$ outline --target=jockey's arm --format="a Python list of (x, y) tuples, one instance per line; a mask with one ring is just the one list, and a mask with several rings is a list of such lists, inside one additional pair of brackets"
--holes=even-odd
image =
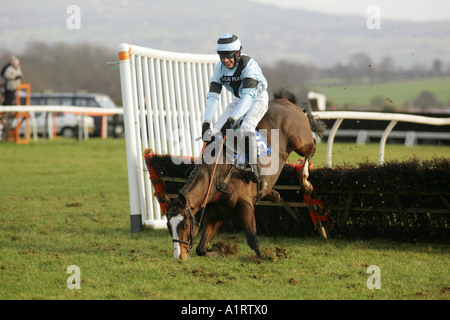
[(222, 87), (222, 85), (216, 82), (211, 82), (210, 89), (210, 90), (207, 95), (207, 99), (205, 111), (204, 116), (204, 122), (208, 122), (211, 124), (214, 118), (214, 116), (218, 108), (219, 104), (219, 97)]
[(243, 81), (243, 87), (241, 96), (240, 100), (238, 104), (233, 112), (230, 117), (236, 120), (240, 118), (246, 114), (253, 104), (258, 93), (257, 89), (258, 83), (255, 79), (249, 78), (245, 78)]

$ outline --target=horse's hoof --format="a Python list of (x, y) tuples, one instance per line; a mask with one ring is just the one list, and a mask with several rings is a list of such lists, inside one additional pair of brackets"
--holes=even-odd
[(311, 186), (313, 185), (309, 183), (309, 184), (303, 186), (302, 191), (306, 194), (310, 196), (314, 190), (313, 186)]

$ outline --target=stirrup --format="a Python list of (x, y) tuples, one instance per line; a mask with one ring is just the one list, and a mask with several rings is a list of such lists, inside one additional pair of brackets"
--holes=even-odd
[(248, 177), (252, 182), (257, 183), (258, 183), (260, 179), (259, 166), (256, 164), (247, 164), (248, 167), (249, 165), (251, 170), (248, 173)]
[(237, 163), (233, 166), (241, 172), (244, 179), (248, 179), (257, 184), (260, 179), (259, 168), (260, 167), (256, 164), (251, 164), (247, 162), (245, 164), (239, 163)]

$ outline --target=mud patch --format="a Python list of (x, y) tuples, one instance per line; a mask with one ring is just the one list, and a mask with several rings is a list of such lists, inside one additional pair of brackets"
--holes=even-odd
[(230, 281), (236, 280), (234, 276), (230, 276), (228, 272), (226, 272), (222, 274), (214, 271), (210, 272), (205, 270), (203, 267), (198, 267), (200, 268), (195, 268), (191, 270), (187, 269), (189, 268), (184, 268), (185, 271), (192, 274), (192, 276), (200, 282), (203, 283), (210, 283), (218, 285), (222, 285), (226, 284), (229, 280)]
[(236, 255), (238, 252), (238, 237), (236, 236), (231, 236), (223, 240), (220, 240), (212, 245), (212, 249), (213, 251), (217, 251), (220, 255), (225, 256), (229, 256)]
[(265, 248), (261, 253), (261, 258), (257, 257), (253, 257), (249, 258), (254, 262), (259, 264), (266, 261), (276, 263), (283, 259), (287, 258), (287, 253), (285, 249), (280, 247), (277, 247), (273, 248)]
[(66, 204), (66, 207), (81, 207), (82, 205), (82, 203), (76, 202), (72, 203), (70, 203)]

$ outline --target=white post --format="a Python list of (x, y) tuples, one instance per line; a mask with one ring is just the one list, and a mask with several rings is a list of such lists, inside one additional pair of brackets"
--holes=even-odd
[(387, 138), (390, 133), (394, 127), (398, 122), (397, 120), (392, 120), (386, 128), (384, 132), (380, 141), (379, 152), (379, 164), (382, 165), (384, 164), (385, 144), (386, 145)]
[(131, 48), (128, 44), (121, 44), (119, 47), (119, 62), (121, 85), (122, 99), (124, 111), (124, 124), (126, 144), (127, 163), (129, 188), (130, 208), (130, 216), (131, 232), (140, 232), (142, 229), (142, 214), (140, 206), (140, 195), (138, 181), (138, 174), (137, 170), (138, 166), (138, 153), (135, 132), (135, 127), (133, 96), (131, 82), (130, 57), (129, 53)]
[(336, 120), (331, 130), (328, 138), (327, 147), (327, 167), (331, 168), (332, 166), (332, 149), (335, 136), (337, 131), (343, 120), (343, 118)]

